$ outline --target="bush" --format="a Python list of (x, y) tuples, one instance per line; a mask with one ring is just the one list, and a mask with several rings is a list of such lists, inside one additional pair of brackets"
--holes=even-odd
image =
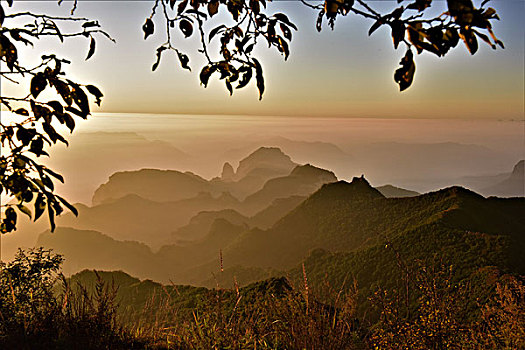
[[(42, 248), (25, 251), (19, 250), (14, 260), (8, 264), (2, 263), (0, 273), (0, 349), (130, 349), (144, 346), (132, 338), (116, 323), (115, 289), (105, 285), (99, 280), (93, 294), (88, 293), (86, 289), (79, 285), (73, 289), (59, 273), (62, 257)], [(62, 279), (62, 291), (57, 292), (57, 283)]]

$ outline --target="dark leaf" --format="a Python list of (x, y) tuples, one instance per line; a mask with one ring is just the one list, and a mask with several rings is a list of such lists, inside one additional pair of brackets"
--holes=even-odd
[(95, 103), (100, 107), (101, 99), (103, 96), (103, 95), (99, 89), (95, 86), (91, 85), (87, 85), (86, 87), (89, 93), (95, 97), (96, 99)]
[(32, 216), (30, 209), (21, 204), (18, 204), (17, 206), (20, 211), (26, 215), (27, 215), (31, 220)]
[(473, 16), (474, 6), (471, 0), (447, 0), (448, 9), (450, 14), (458, 24), (462, 25), (468, 25), (472, 22)]
[(169, 0), (169, 4), (171, 9), (173, 10), (174, 8), (174, 6), (176, 2), (176, 0)]
[(400, 91), (404, 91), (412, 84), (414, 76), (415, 70), (415, 64), (413, 60), (413, 55), (411, 50), (409, 48), (400, 63), (401, 67), (396, 70), (394, 75), (394, 79), (399, 85)]
[(224, 24), (222, 24), (212, 29), (209, 34), (209, 41), (211, 41), (214, 36), (219, 33), (220, 30), (226, 27)]
[(400, 42), (404, 39), (405, 33), (405, 27), (404, 23), (400, 20), (395, 20), (389, 25), (391, 25), (392, 33), (391, 33), (393, 41), (394, 48), (397, 49), (399, 45)]
[(187, 19), (182, 19), (179, 23), (179, 27), (184, 36), (187, 38), (192, 35), (193, 31), (193, 26), (190, 21), (186, 20)]
[(240, 81), (239, 82), (238, 86), (235, 88), (240, 89), (246, 86), (250, 81), (252, 77), (252, 68), (250, 67), (244, 67), (240, 69), (240, 72), (244, 72)]
[(25, 116), (28, 116), (29, 114), (27, 110), (23, 108), (20, 108), (16, 110), (15, 109), (14, 113)]
[(64, 121), (66, 125), (70, 131), (71, 132), (74, 130), (75, 126), (75, 122), (73, 118), (70, 114), (66, 113), (64, 113), (63, 116)]
[(188, 64), (189, 63), (189, 59), (188, 56), (180, 52), (177, 52), (178, 57), (182, 68), (187, 69), (190, 71), (191, 71), (191, 69)]
[(278, 37), (279, 49), (284, 55), (286, 61), (287, 60), (289, 56), (289, 47), (287, 42), (280, 36)]
[(188, 0), (185, 0), (181, 2), (178, 6), (177, 11), (177, 15), (179, 15), (183, 12), (186, 7), (188, 3)]
[(259, 0), (250, 0), (249, 7), (250, 5), (250, 8), (254, 14), (259, 14), (260, 12), (260, 4)]
[(225, 84), (230, 94), (231, 97), (233, 93), (233, 88), (229, 79), (226, 79), (225, 82)]
[(207, 65), (208, 66), (203, 67), (203, 68), (200, 73), (200, 78), (201, 84), (203, 84), (206, 88), (211, 75), (216, 69), (216, 67)]
[(84, 119), (86, 119), (88, 114), (85, 113), (71, 106), (67, 106), (66, 108), (65, 106), (65, 110), (70, 112)]
[(32, 77), (30, 90), (33, 97), (36, 98), (40, 93), (40, 92), (44, 90), (47, 85), (47, 81), (43, 73), (39, 72), (33, 78)]
[(262, 98), (265, 88), (263, 73), (262, 67), (257, 59), (253, 58), (252, 60), (253, 60), (256, 72), (256, 75), (257, 87), (259, 91), (259, 100), (262, 100)]
[(229, 0), (227, 3), (227, 8), (230, 13), (235, 21), (238, 21), (241, 7), (239, 5), (236, 0)]
[(464, 41), (465, 45), (470, 53), (473, 55), (477, 52), (478, 48), (478, 43), (475, 35), (473, 31), (474, 30), (462, 28), (459, 34), (460, 38)]
[(144, 39), (145, 39), (154, 33), (154, 24), (151, 18), (147, 18), (142, 28), (144, 32)]
[(35, 209), (35, 214), (34, 221), (36, 221), (43, 213), (45, 209), (46, 205), (44, 195), (41, 193), (39, 193), (36, 200), (34, 205)]
[(71, 105), (73, 101), (71, 94), (71, 92), (69, 86), (64, 82), (60, 80), (57, 79), (52, 81), (52, 83), (59, 94), (60, 94), (64, 101), (67, 105)]
[(86, 22), (83, 24), (82, 25), (83, 28), (98, 27), (100, 27), (100, 25), (98, 21), (88, 21), (90, 22)]
[(76, 216), (78, 216), (78, 210), (71, 204), (63, 198), (57, 195), (56, 198), (70, 210)]
[(282, 32), (285, 38), (290, 41), (291, 39), (292, 41), (292, 33), (291, 31), (285, 24), (281, 23), (280, 26)]
[(13, 71), (15, 63), (16, 63), (18, 57), (16, 48), (5, 35), (1, 34), (0, 35), (0, 58), (4, 56), (8, 67), (11, 71)]
[(61, 103), (57, 101), (54, 100), (52, 101), (47, 102), (47, 105), (53, 108), (56, 112), (60, 114), (63, 113), (63, 107)]
[(219, 0), (213, 0), (209, 2), (207, 7), (208, 13), (210, 16), (211, 17), (218, 13), (219, 4)]
[(54, 184), (51, 179), (47, 176), (43, 174), (40, 175), (43, 184), (52, 191), (54, 190)]
[(45, 118), (46, 122), (50, 122), (51, 120), (51, 112), (52, 111), (47, 108), (40, 105), (36, 104), (34, 100), (30, 100), (30, 103), (32, 111), (36, 119)]
[(476, 31), (475, 34), (484, 41), (490, 46), (491, 46), (491, 48), (495, 50), (496, 49), (496, 45), (491, 42), (488, 36), (482, 33), (480, 33)]
[(373, 32), (374, 32), (382, 25), (385, 23), (380, 19), (379, 19), (372, 25), (368, 32), (369, 37)]
[(277, 13), (272, 16), (275, 18), (279, 21), (286, 24), (287, 25), (295, 30), (297, 30), (297, 28), (289, 19), (285, 14), (281, 13)]
[(318, 15), (316, 23), (316, 28), (319, 33), (322, 29), (322, 23), (323, 17), (325, 13), (325, 11), (323, 10), (321, 10)]
[(458, 33), (456, 29), (454, 28), (448, 28), (445, 33), (444, 37), (450, 47), (453, 47), (457, 46), (458, 43), (460, 38)]
[(43, 146), (44, 146), (42, 138), (37, 138), (31, 141), (30, 149), (30, 152), (34, 153), (35, 155), (39, 156), (45, 153), (44, 151), (43, 153)]
[(249, 45), (245, 48), (244, 52), (247, 54), (251, 53), (253, 50), (255, 44), (253, 43)]
[(64, 179), (63, 176), (46, 167), (44, 167), (41, 169), (57, 179), (62, 183), (64, 183)]
[(73, 100), (75, 103), (86, 116), (89, 115), (90, 111), (89, 104), (87, 96), (80, 86), (74, 83), (70, 82), (71, 87), (72, 85), (71, 93)]
[(17, 129), (16, 137), (24, 146), (28, 145), (36, 134), (36, 133), (35, 129), (30, 129), (20, 126)]
[(52, 206), (50, 201), (48, 201), (47, 207), (48, 211), (48, 215), (51, 228), (51, 232), (55, 232), (54, 231), (56, 227), (55, 222), (55, 212)]
[(9, 32), (11, 36), (14, 40), (19, 41), (29, 46), (29, 45), (34, 46), (32, 42), (24, 38), (20, 35), (21, 30), (22, 31), (27, 34), (32, 35), (34, 35), (30, 32), (26, 31), (22, 29), (11, 29)]
[(154, 63), (152, 67), (152, 71), (155, 71), (157, 68), (160, 62), (161, 58), (162, 52), (166, 50), (166, 47), (162, 46), (158, 48), (157, 49), (156, 55), (157, 59), (155, 63)]
[(87, 55), (86, 60), (87, 60), (92, 57), (95, 51), (95, 39), (92, 37), (91, 37), (89, 50)]
[(9, 232), (15, 230), (16, 230), (17, 215), (13, 208), (9, 207), (5, 210), (4, 215), (5, 213), (5, 218), (3, 219), (3, 223), (2, 232)]

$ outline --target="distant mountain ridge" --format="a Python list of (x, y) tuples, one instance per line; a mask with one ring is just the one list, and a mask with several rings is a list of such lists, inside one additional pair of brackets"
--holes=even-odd
[(95, 192), (93, 199), (93, 205), (101, 204), (108, 201), (118, 199), (132, 193), (146, 199), (162, 202), (165, 201), (172, 201), (190, 198), (201, 192), (211, 192), (211, 185), (204, 179), (192, 173), (188, 172), (183, 173), (175, 170), (143, 169), (138, 171), (132, 171), (118, 172), (110, 176), (109, 181), (105, 184), (101, 185)]
[(273, 147), (261, 147), (240, 161), (234, 176), (234, 179), (239, 180), (251, 174), (262, 173), (271, 171), (275, 175), (285, 175), (290, 173), (290, 172), (297, 164), (292, 161), (290, 157), (282, 152), (279, 148)]
[(523, 197), (525, 196), (525, 160), (520, 160), (514, 167), (512, 172), (507, 178), (502, 181), (491, 186), (485, 188), (480, 191), (489, 195), (503, 197), (514, 197), (518, 196)]
[[(220, 250), (222, 255), (225, 272), (233, 269), (233, 274), (242, 273), (245, 283), (270, 276), (268, 271), (284, 271), (292, 269), (316, 250), (321, 249), (344, 259), (336, 263), (338, 267), (348, 264), (363, 271), (368, 269), (360, 262), (369, 261), (373, 255), (384, 271), (391, 271), (395, 263), (390, 255), (383, 256), (381, 251), (389, 241), (409, 256), (418, 259), (437, 254), (446, 254), (470, 269), (478, 266), (493, 265), (504, 270), (525, 272), (525, 259), (521, 253), (525, 246), (525, 218), (522, 214), (525, 210), (525, 199), (484, 198), (476, 193), (460, 187), (452, 187), (414, 197), (396, 198), (387, 198), (371, 185), (362, 177), (352, 179), (351, 183), (341, 181), (324, 185), (318, 190), (267, 229), (251, 228), (238, 213), (229, 212), (224, 219), (210, 212), (207, 225), (208, 233), (197, 240), (180, 245), (165, 245), (159, 252), (148, 254), (147, 262), (141, 265), (153, 269), (138, 276), (153, 276), (160, 281), (172, 280), (177, 283), (188, 283), (200, 285), (209, 280), (211, 272), (218, 273)], [(77, 254), (74, 249), (84, 249), (76, 244), (74, 235), (46, 235), (46, 246), (51, 247), (68, 247), (70, 263), (81, 268), (80, 264), (74, 262)], [(114, 257), (134, 255), (118, 249)], [(320, 259), (318, 264), (336, 264), (335, 260)], [(235, 217), (241, 221), (234, 223), (227, 220)], [(53, 244), (53, 239), (63, 240), (59, 245)], [(392, 266), (383, 266), (385, 257)], [(92, 258), (96, 261), (98, 252), (93, 252)], [(379, 278), (389, 278), (382, 271)], [(373, 281), (372, 277), (363, 277), (365, 281)], [(465, 249), (476, 253), (462, 254)], [(134, 262), (141, 266), (139, 258)]]
[(265, 183), (262, 189), (252, 194), (245, 199), (244, 204), (253, 213), (263, 209), (271, 204), (277, 198), (285, 198), (293, 196), (305, 196), (314, 192), (324, 184), (337, 181), (337, 177), (331, 172), (323, 169), (317, 168), (309, 164), (301, 166), (296, 166), (289, 175), (281, 177), (277, 177), (269, 180)]
[(96, 190), (92, 201), (94, 205), (117, 199), (126, 195), (133, 193), (147, 199), (159, 202), (170, 201), (191, 198), (201, 192), (208, 192), (214, 195), (224, 192), (229, 192), (240, 200), (261, 188), (267, 180), (277, 177), (289, 175), (292, 170), (297, 166), (290, 158), (277, 148), (260, 147), (241, 161), (236, 172), (227, 162), (224, 166), (222, 175), (226, 178), (216, 178), (208, 181), (193, 173), (173, 170), (145, 169), (133, 171), (118, 172), (110, 176), (108, 182), (102, 185)]

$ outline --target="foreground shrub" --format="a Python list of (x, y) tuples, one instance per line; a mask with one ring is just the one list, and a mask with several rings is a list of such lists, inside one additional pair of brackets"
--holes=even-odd
[(7, 264), (2, 264), (0, 272), (0, 348), (5, 349), (132, 349), (140, 346), (116, 322), (115, 290), (101, 282), (97, 284), (95, 291), (92, 295), (80, 286), (73, 290), (62, 277), (63, 290), (57, 296), (56, 285), (60, 277), (59, 272), (62, 257), (42, 248), (25, 251), (19, 250), (14, 260)]

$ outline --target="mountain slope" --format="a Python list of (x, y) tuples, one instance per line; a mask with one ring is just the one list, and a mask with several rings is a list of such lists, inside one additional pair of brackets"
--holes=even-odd
[(288, 174), (296, 165), (290, 158), (290, 157), (282, 152), (279, 148), (271, 147), (261, 147), (240, 161), (234, 176), (235, 180), (239, 180), (246, 176), (259, 174), (270, 173), (273, 175), (281, 175)]
[(511, 173), (508, 177), (502, 181), (491, 186), (489, 186), (481, 190), (481, 193), (488, 195), (496, 196), (501, 197), (525, 197), (525, 160), (521, 160), (516, 164)]
[(134, 171), (118, 172), (112, 175), (107, 183), (100, 186), (95, 192), (93, 199), (93, 205), (101, 204), (105, 202), (123, 197), (129, 194), (135, 194), (149, 200), (160, 202), (167, 201), (174, 201), (193, 197), (201, 192), (211, 192), (210, 184), (204, 179), (194, 174), (188, 172), (184, 173), (173, 170), (143, 169), (138, 171)]
[(341, 182), (325, 185), (270, 229), (266, 231), (252, 230), (242, 235), (238, 241), (224, 253), (224, 258), (231, 266), (239, 264), (246, 266), (285, 268), (291, 267), (307, 255), (312, 249), (321, 248), (335, 252), (346, 252), (366, 248), (385, 241), (385, 237), (396, 237), (410, 234), (410, 232), (447, 232), (443, 239), (447, 239), (449, 232), (476, 232), (492, 235), (508, 235), (522, 241), (525, 230), (525, 219), (522, 214), (525, 210), (525, 204), (523, 200), (488, 199), (460, 187), (454, 187), (416, 197), (402, 198), (386, 198), (373, 188), (362, 178), (355, 178), (351, 183)]
[(295, 167), (289, 175), (268, 180), (262, 189), (251, 195), (246, 198), (243, 203), (247, 211), (254, 213), (263, 209), (268, 206), (276, 199), (281, 198), (285, 198), (293, 196), (307, 196), (319, 189), (323, 184), (338, 181), (332, 172), (307, 164)]
[(182, 242), (187, 241), (195, 241), (201, 239), (208, 234), (214, 222), (218, 219), (223, 219), (233, 224), (238, 225), (242, 224), (247, 225), (252, 220), (232, 209), (225, 209), (218, 211), (203, 211), (191, 218), (189, 223), (173, 232), (172, 235), (174, 239)]
[(136, 240), (146, 243), (152, 247), (158, 247), (168, 241), (172, 231), (187, 224), (192, 217), (198, 213), (205, 210), (212, 211), (238, 207), (239, 203), (236, 199), (226, 194), (214, 197), (208, 193), (202, 193), (194, 197), (178, 201), (158, 202), (142, 198), (136, 195), (128, 195), (117, 200), (92, 207), (79, 207), (79, 217), (68, 214), (57, 221), (59, 225), (104, 232), (116, 239), (125, 240)]
[(46, 248), (51, 248), (56, 253), (64, 255), (65, 259), (63, 266), (63, 272), (66, 274), (71, 274), (83, 269), (93, 269), (124, 270), (135, 276), (141, 277), (158, 278), (155, 273), (159, 266), (156, 262), (154, 256), (149, 247), (141, 243), (130, 241), (119, 241), (115, 240), (110, 237), (99, 232), (88, 230), (80, 230), (64, 227), (59, 227), (52, 233), (48, 231), (41, 234), (37, 241), (37, 246), (42, 246)]

